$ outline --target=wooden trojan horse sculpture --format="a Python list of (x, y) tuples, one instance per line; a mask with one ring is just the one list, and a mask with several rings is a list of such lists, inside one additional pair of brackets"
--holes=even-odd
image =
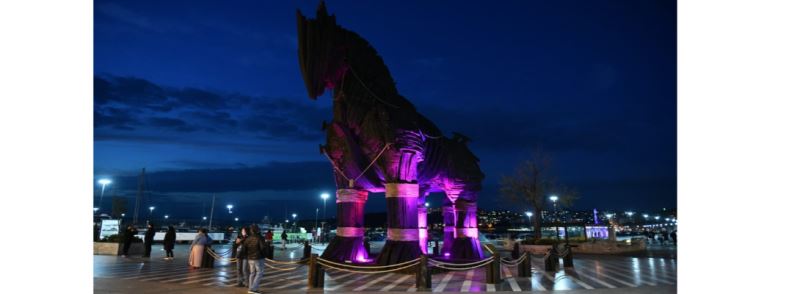
[(376, 262), (385, 265), (414, 259), (427, 252), (427, 218), (425, 199), (430, 192), (442, 192), (446, 194), (443, 212), (445, 220), (443, 256), (455, 259), (475, 259), (484, 257), (477, 238), (477, 198), (484, 176), (479, 167), (478, 160), (466, 146), (468, 139), (456, 133), (453, 138), (446, 138), (435, 125), (416, 111), (415, 107), (398, 93), (392, 78), (382, 59), (368, 42), (356, 34), (336, 24), (335, 16), (328, 15), (325, 5), (321, 2), (315, 19), (308, 19), (297, 11), (300, 67), (310, 99), (315, 99), (323, 94), (326, 89), (333, 89), (333, 122), (322, 124), (328, 136), (326, 144), (319, 149), (332, 162), (337, 188), (337, 234), (321, 257), (337, 261), (368, 262), (369, 255), (364, 248), (364, 207), (369, 192), (377, 193), (385, 192), (387, 203), (387, 241)]

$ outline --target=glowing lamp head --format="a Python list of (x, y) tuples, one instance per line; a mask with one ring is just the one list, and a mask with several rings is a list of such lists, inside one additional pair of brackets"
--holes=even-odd
[(643, 217), (647, 219), (648, 217), (649, 219), (649, 215), (647, 214), (643, 214)]
[(533, 216), (533, 213), (529, 211), (524, 213), (526, 214), (526, 216), (530, 218), (531, 217)]
[(552, 195), (554, 196), (550, 196), (549, 198), (552, 202), (556, 202), (558, 200), (558, 196)]
[(225, 207), (227, 207), (228, 210), (229, 208), (229, 210), (233, 208), (233, 205), (229, 204)]
[(111, 180), (107, 179), (102, 179), (98, 180), (98, 183), (104, 186), (110, 184), (111, 182)]
[(296, 218), (297, 216), (296, 212), (295, 214), (294, 212), (292, 215), (293, 218)]
[(235, 217), (235, 221), (239, 221), (239, 220), (238, 216), (236, 219)]
[(331, 196), (327, 193), (323, 193), (319, 196), (324, 200), (326, 200)]
[(95, 207), (93, 209), (95, 212), (99, 210), (99, 208)]
[(654, 218), (657, 220), (661, 219), (660, 218), (660, 216), (655, 216)]
[(427, 202), (425, 202), (425, 207), (429, 207), (429, 203)]
[(150, 206), (149, 209), (151, 212), (156, 208), (154, 206)]
[(202, 218), (203, 220), (207, 220), (207, 217), (203, 216)]
[(167, 215), (165, 215), (164, 218), (167, 219), (170, 217)]
[(607, 214), (605, 215), (607, 219), (609, 219), (613, 217), (613, 214)]

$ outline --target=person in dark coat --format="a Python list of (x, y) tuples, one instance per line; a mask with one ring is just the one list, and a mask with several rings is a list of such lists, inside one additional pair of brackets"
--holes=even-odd
[(285, 250), (286, 250), (286, 245), (288, 241), (288, 233), (287, 235), (286, 230), (284, 230), (281, 235), (282, 243), (282, 249)]
[(96, 242), (100, 240), (100, 227), (96, 222), (94, 225), (94, 241)]
[(152, 245), (155, 233), (155, 230), (151, 222), (147, 226), (147, 230), (145, 234), (144, 245), (144, 249), (145, 251), (143, 257), (150, 257), (151, 249), (152, 249)]
[(174, 259), (174, 255), (173, 251), (176, 239), (176, 232), (173, 226), (170, 225), (165, 235), (163, 245), (166, 252), (166, 257), (163, 259), (169, 260)]
[(250, 235), (248, 226), (241, 227), (241, 229), (234, 242), (233, 247), (233, 255), (237, 260), (236, 264), (237, 272), (237, 287), (246, 287), (249, 282), (249, 269), (247, 264), (247, 260), (243, 253), (244, 253), (243, 243), (247, 236)]
[(673, 231), (670, 235), (672, 239), (676, 246), (677, 244), (677, 230)]
[(132, 225), (129, 225), (125, 231), (124, 230), (122, 238), (123, 242), (123, 252), (122, 256), (124, 257), (128, 257), (128, 255), (129, 249), (135, 235), (136, 230), (134, 229)]
[(261, 294), (258, 290), (260, 281), (263, 276), (264, 268), (263, 262), (264, 257), (263, 253), (266, 246), (264, 239), (260, 235), (260, 228), (256, 225), (251, 225), (250, 230), (250, 235), (245, 240), (242, 247), (244, 257), (245, 257), (248, 263), (248, 268), (250, 273), (248, 285), (249, 287), (249, 293), (254, 294)]

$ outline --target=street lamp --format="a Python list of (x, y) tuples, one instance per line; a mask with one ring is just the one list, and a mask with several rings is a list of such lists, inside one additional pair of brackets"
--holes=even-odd
[(229, 204), (226, 206), (229, 212), (230, 215), (232, 212), (233, 211), (231, 211), (234, 206), (230, 204)]
[(169, 218), (169, 215), (165, 215), (164, 218), (167, 219)]
[(148, 221), (152, 215), (152, 213), (155, 208), (154, 206), (150, 206), (149, 209), (150, 212), (148, 216)]
[(203, 215), (202, 220), (206, 221), (204, 220), (207, 220), (207, 218), (208, 217), (204, 216)]
[(429, 207), (429, 203), (427, 202), (425, 202), (425, 206), (426, 208)]
[(239, 218), (237, 217), (233, 219), (238, 222), (239, 220)]
[(529, 226), (532, 225), (531, 220), (532, 215), (533, 217), (533, 213), (529, 211), (525, 212), (525, 213), (529, 220)]
[(102, 201), (106, 185), (110, 184), (111, 182), (111, 180), (107, 179), (102, 179), (98, 180), (98, 183), (101, 184), (101, 195), (100, 199), (99, 206), (102, 207)]
[(125, 213), (121, 213), (121, 216), (124, 220), (125, 214)]
[[(559, 228), (557, 222), (558, 224), (557, 208), (557, 204), (558, 196), (553, 195), (548, 198), (553, 202), (554, 207), (554, 211), (556, 223), (556, 234), (557, 244), (559, 241)], [(566, 232), (566, 227), (565, 229), (565, 234)]]
[(94, 207), (93, 210), (95, 213), (100, 209), (98, 207)]
[(323, 199), (324, 204), (323, 205), (323, 219), (327, 218), (326, 217), (326, 203), (327, 199), (331, 196), (327, 193), (323, 193), (319, 196)]
[(660, 216), (655, 216), (654, 218), (655, 220), (659, 220), (660, 218)]

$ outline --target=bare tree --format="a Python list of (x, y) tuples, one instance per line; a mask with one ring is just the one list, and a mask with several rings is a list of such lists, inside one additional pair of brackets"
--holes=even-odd
[(563, 185), (558, 185), (554, 177), (549, 173), (551, 168), (551, 160), (540, 151), (535, 151), (530, 158), (520, 163), (516, 168), (513, 174), (509, 176), (503, 175), (500, 180), (500, 191), (503, 199), (509, 202), (533, 208), (534, 212), (533, 224), (534, 230), (534, 239), (541, 239), (542, 211), (548, 208), (548, 196), (554, 194), (559, 194), (559, 205), (562, 207), (570, 207), (577, 197), (577, 193), (575, 190)]

